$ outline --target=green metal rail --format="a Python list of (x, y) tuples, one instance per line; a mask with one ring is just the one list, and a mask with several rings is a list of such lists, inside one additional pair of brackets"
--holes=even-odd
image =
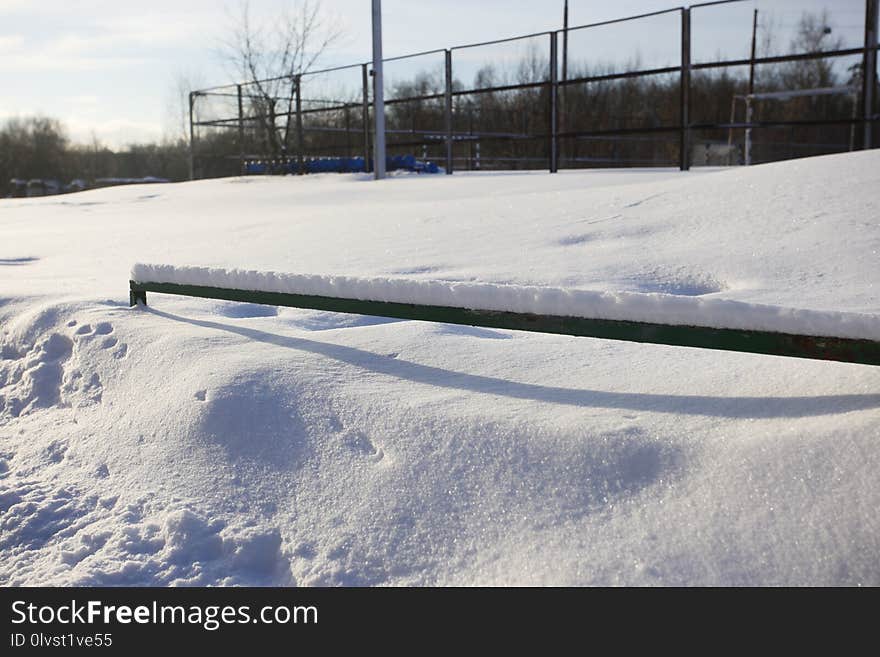
[(678, 346), (856, 363), (879, 366), (880, 362), (880, 342), (872, 340), (801, 335), (774, 332), (662, 324), (645, 322), (610, 320), (460, 308), (456, 307), (398, 303), (202, 286), (130, 281), (130, 305), (146, 304), (146, 293), (150, 292), (365, 315), (557, 334)]

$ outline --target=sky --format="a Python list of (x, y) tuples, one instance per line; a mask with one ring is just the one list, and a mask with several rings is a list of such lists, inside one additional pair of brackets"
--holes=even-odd
[[(148, 3), (114, 0), (0, 0), (0, 118), (40, 114), (61, 119), (73, 141), (91, 142), (94, 138), (112, 147), (161, 139), (181, 131), (177, 89), (182, 85), (201, 87), (234, 82), (234, 74), (222, 63), (221, 44), (230, 32), (238, 0), (152, 0)], [(444, 0), (387, 0), (383, 2), (383, 48), (386, 57), (561, 28), (563, 0)], [(864, 0), (761, 0), (728, 7), (696, 9), (693, 17), (695, 59), (723, 54), (740, 57), (747, 56), (753, 6), (761, 7), (762, 24), (772, 25), (781, 44), (803, 10), (817, 11), (826, 6), (834, 13), (834, 34), (844, 38), (846, 47), (859, 44), (863, 30)], [(572, 58), (587, 61), (639, 60), (645, 66), (677, 64), (679, 16), (671, 14), (619, 26), (582, 31), (570, 36)], [(370, 0), (324, 0), (321, 7), (329, 22), (344, 34), (320, 63), (326, 67), (365, 61), (371, 57)], [(569, 0), (570, 26), (585, 24), (675, 7), (675, 0)], [(506, 56), (502, 49), (466, 50), (456, 54), (463, 75), (468, 61), (475, 67), (484, 61)], [(256, 21), (271, 21), (290, 0), (251, 0), (251, 9)]]

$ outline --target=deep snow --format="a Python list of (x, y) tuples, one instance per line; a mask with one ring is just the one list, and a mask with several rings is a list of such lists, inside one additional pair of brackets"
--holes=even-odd
[(133, 261), (344, 276), (666, 294), (831, 312), (879, 314), (880, 152), (865, 152), (716, 172), (640, 171), (401, 176), (377, 183), (358, 176), (229, 179), (172, 185), (112, 188), (59, 197), (0, 202), (0, 583), (15, 584), (880, 584), (880, 368), (402, 321), (153, 295), (149, 309), (127, 308), (128, 269)]

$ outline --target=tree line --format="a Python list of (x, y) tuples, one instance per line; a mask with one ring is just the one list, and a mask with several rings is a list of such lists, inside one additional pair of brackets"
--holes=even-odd
[(114, 151), (94, 138), (90, 144), (73, 143), (60, 120), (43, 116), (9, 118), (0, 127), (0, 198), (13, 194), (12, 180), (53, 180), (66, 184), (79, 179), (88, 187), (94, 186), (96, 180), (103, 178), (133, 178), (156, 177), (176, 181), (188, 179), (188, 144), (182, 140), (168, 140), (158, 143), (132, 145)]

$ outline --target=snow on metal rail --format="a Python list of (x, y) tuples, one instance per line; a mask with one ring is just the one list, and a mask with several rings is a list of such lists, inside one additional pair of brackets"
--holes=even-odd
[(660, 294), (616, 293), (537, 287), (412, 280), (408, 279), (294, 275), (280, 273), (138, 264), (133, 268), (130, 283), (130, 305), (146, 304), (146, 292), (150, 292), (393, 318), (679, 346), (867, 364), (880, 366), (880, 316), (855, 313), (813, 311), (717, 299), (709, 299)]

